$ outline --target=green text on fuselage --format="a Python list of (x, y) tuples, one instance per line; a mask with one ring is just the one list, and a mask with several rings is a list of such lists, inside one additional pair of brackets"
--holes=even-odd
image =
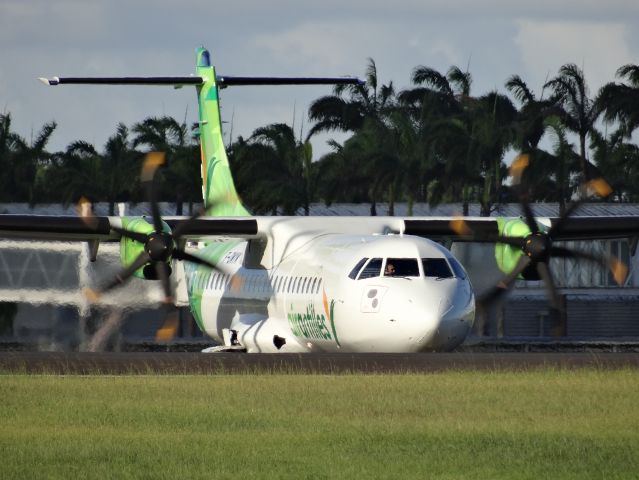
[(308, 339), (327, 340), (332, 340), (332, 337), (328, 328), (327, 328), (325, 315), (320, 313), (316, 313), (314, 305), (312, 304), (306, 306), (306, 313), (293, 312), (293, 307), (291, 304), (291, 310), (287, 317), (293, 334), (298, 337), (303, 337)]

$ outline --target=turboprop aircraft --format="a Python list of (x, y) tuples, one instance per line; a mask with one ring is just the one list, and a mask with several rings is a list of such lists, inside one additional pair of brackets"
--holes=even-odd
[[(232, 86), (302, 84), (362, 84), (351, 77), (332, 78), (218, 77), (205, 48), (196, 49), (196, 76), (180, 77), (57, 78), (41, 79), (46, 85), (91, 84), (196, 86), (199, 109), (203, 202), (206, 214), (183, 218), (161, 218), (153, 184), (163, 156), (158, 153), (148, 155), (141, 176), (149, 194), (152, 213), (150, 217), (51, 217), (0, 215), (0, 236), (89, 242), (95, 257), (100, 241), (120, 241), (123, 269), (116, 278), (88, 293), (94, 300), (133, 277), (160, 281), (167, 304), (185, 297), (200, 328), (222, 345), (212, 350), (241, 350), (249, 352), (407, 352), (452, 350), (470, 333), (475, 314), (475, 295), (465, 270), (452, 253), (434, 240), (443, 239), (495, 243), (495, 260), (506, 276), (483, 296), (489, 302), (505, 293), (517, 278), (544, 279), (553, 306), (560, 308), (548, 262), (554, 256), (582, 259), (606, 265), (621, 280), (624, 266), (611, 257), (599, 258), (552, 243), (556, 241), (629, 237), (639, 234), (639, 219), (633, 217), (601, 218), (570, 217), (578, 201), (560, 218), (535, 218), (527, 201), (523, 202), (523, 218), (281, 217), (252, 217), (237, 196), (223, 142), (219, 98), (220, 89)], [(601, 183), (592, 182), (591, 187), (602, 189)], [(177, 299), (173, 292), (177, 280)]]

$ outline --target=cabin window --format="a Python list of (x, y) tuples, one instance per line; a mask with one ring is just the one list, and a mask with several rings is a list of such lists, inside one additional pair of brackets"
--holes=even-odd
[(322, 282), (322, 279), (320, 278), (317, 284), (316, 291), (316, 293), (319, 293)]
[(316, 290), (317, 278), (313, 278), (312, 284), (310, 289), (312, 293), (316, 293), (315, 288)]
[(291, 284), (290, 293), (295, 293), (296, 288), (298, 281), (299, 278), (297, 277), (293, 277)]
[(387, 258), (384, 270), (384, 276), (411, 277), (419, 277), (420, 275), (417, 259), (411, 258)]
[(363, 269), (359, 275), (358, 280), (369, 278), (376, 277), (380, 276), (382, 263), (382, 258), (372, 258), (368, 263)]
[(348, 277), (352, 279), (356, 279), (359, 272), (365, 263), (367, 262), (368, 258), (362, 258), (355, 266), (351, 271), (348, 276)]
[(445, 258), (422, 258), (422, 264), (424, 272), (424, 277), (445, 278), (453, 278), (453, 273), (449, 265)]
[(448, 260), (453, 270), (456, 277), (464, 279), (468, 277), (464, 269), (458, 260), (453, 257), (449, 257)]

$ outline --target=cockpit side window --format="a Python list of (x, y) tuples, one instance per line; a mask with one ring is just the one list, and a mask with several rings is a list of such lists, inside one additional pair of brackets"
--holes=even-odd
[(413, 277), (418, 277), (420, 276), (417, 259), (411, 258), (387, 258), (384, 276)]
[(353, 279), (353, 280), (357, 278), (357, 275), (363, 266), (368, 260), (368, 258), (362, 258), (355, 266), (351, 271), (348, 276), (349, 278)]
[(464, 279), (468, 277), (464, 269), (457, 259), (453, 257), (449, 257), (449, 262), (454, 272), (456, 277)]
[(372, 258), (369, 262), (364, 268), (359, 275), (358, 280), (376, 277), (380, 276), (382, 263), (382, 258)]
[(422, 258), (422, 264), (424, 272), (424, 277), (445, 278), (453, 278), (453, 273), (449, 265), (445, 258)]

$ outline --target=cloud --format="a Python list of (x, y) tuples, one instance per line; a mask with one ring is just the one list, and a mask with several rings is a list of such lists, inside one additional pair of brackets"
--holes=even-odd
[(575, 63), (583, 69), (592, 94), (604, 84), (615, 79), (615, 72), (621, 65), (635, 61), (628, 43), (626, 26), (621, 23), (573, 22), (520, 20), (518, 24), (519, 30), (514, 40), (521, 53), (521, 57), (525, 71), (521, 74), (529, 79), (529, 85), (539, 91), (547, 78), (555, 75), (562, 64)]
[(283, 67), (294, 69), (303, 64), (310, 70), (306, 73), (325, 73), (331, 69), (339, 70), (351, 65), (354, 59), (360, 59), (364, 51), (372, 49), (370, 45), (370, 33), (375, 27), (368, 22), (332, 22), (307, 22), (283, 31), (271, 32), (255, 36), (255, 47), (267, 50), (269, 55), (277, 59)]

